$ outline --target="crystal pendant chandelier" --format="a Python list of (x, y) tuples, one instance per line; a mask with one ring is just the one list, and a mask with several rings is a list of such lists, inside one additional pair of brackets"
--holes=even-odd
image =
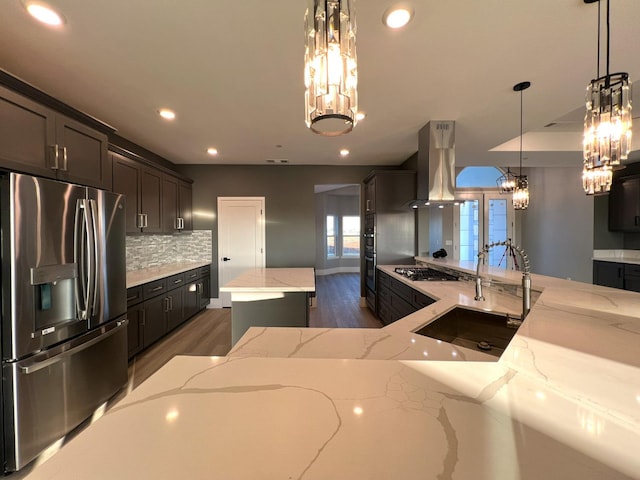
[(528, 179), (526, 175), (522, 175), (523, 139), (523, 91), (530, 87), (531, 83), (527, 81), (516, 84), (513, 88), (514, 91), (520, 92), (520, 142), (519, 165), (519, 175), (515, 176), (515, 187), (513, 193), (512, 201), (514, 209), (519, 210), (524, 210), (528, 208), (530, 195), (529, 196)]
[(327, 136), (335, 136), (350, 132), (356, 124), (357, 102), (356, 30), (353, 0), (311, 0), (305, 16), (305, 32), (306, 36), (304, 76), (305, 84), (305, 121), (307, 126), (316, 133)]
[[(606, 22), (607, 41), (606, 52), (606, 75), (591, 81), (587, 88), (586, 99), (586, 110), (584, 126), (582, 183), (584, 191), (588, 195), (609, 192), (612, 181), (612, 166), (619, 165), (622, 160), (626, 160), (631, 147), (632, 118), (631, 113), (631, 84), (627, 73), (609, 73), (610, 56), (609, 39), (609, 19), (610, 15), (609, 0), (607, 0)], [(600, 0), (584, 0), (585, 4), (598, 2), (598, 47), (600, 43)], [(600, 73), (600, 48), (598, 48), (598, 73)]]
[(516, 185), (516, 176), (512, 173), (510, 171), (509, 167), (507, 167), (507, 172), (500, 176), (496, 181), (500, 194), (505, 194), (514, 192)]

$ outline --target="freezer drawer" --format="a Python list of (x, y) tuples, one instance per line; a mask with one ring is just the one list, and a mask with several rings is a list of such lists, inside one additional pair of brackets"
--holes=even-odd
[(110, 398), (127, 383), (127, 321), (124, 317), (64, 344), (18, 362), (3, 363), (5, 418), (6, 471), (13, 471), (21, 468), (38, 456), (45, 448), (62, 437), (91, 416), (95, 409)]

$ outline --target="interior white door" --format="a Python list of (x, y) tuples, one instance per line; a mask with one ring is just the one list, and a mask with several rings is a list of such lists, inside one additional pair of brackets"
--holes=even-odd
[[(218, 197), (218, 258), (219, 286), (223, 286), (246, 270), (265, 267), (265, 246), (264, 197)], [(220, 298), (223, 307), (231, 307), (231, 294), (226, 292), (220, 292)]]

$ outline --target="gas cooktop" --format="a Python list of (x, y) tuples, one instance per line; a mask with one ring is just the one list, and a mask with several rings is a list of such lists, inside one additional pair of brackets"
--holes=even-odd
[(409, 266), (405, 267), (396, 267), (395, 272), (409, 279), (417, 281), (455, 281), (460, 280), (456, 276), (428, 267), (422, 267)]

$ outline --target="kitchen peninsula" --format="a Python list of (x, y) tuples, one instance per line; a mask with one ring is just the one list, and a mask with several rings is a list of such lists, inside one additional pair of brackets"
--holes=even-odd
[(315, 292), (315, 276), (313, 268), (257, 268), (245, 272), (219, 289), (223, 292), (231, 292), (232, 312), (232, 335), (231, 344), (234, 345), (251, 326), (278, 327), (309, 327), (309, 312), (310, 294)]
[[(228, 357), (176, 357), (27, 477), (31, 480), (74, 478), (110, 479), (179, 478), (277, 478), (322, 479), (331, 478), (474, 479), (501, 480), (550, 478), (611, 479), (640, 478), (640, 461), (635, 446), (640, 445), (640, 359), (636, 351), (640, 334), (640, 294), (536, 275), (532, 277), (535, 292), (532, 310), (498, 361), (443, 361), (451, 352), (435, 350), (438, 341), (411, 333), (458, 304), (479, 309), (519, 310), (520, 300), (487, 285), (484, 302), (474, 301), (474, 282), (417, 282), (395, 277), (438, 301), (380, 330), (385, 334), (369, 343), (365, 360), (350, 356), (340, 336), (352, 331), (333, 329), (252, 329)], [(431, 361), (397, 360), (376, 348), (394, 336), (408, 348), (419, 342)], [(519, 273), (482, 268), (484, 281), (519, 284)], [(420, 261), (473, 276), (474, 266), (421, 258)], [(118, 441), (118, 463), (104, 454), (98, 446)], [(323, 359), (317, 349), (305, 359), (309, 346), (322, 343), (326, 352)], [(290, 348), (283, 348), (279, 333), (286, 333)], [(392, 266), (381, 266), (387, 274), (394, 275)], [(270, 355), (276, 348), (287, 354)]]

